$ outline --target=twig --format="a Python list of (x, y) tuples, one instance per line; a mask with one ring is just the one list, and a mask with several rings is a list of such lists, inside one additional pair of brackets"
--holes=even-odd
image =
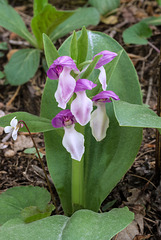
[(146, 217), (143, 217), (144, 219), (155, 224), (156, 224), (156, 222)]
[(109, 29), (105, 31), (103, 32), (107, 34), (108, 32), (110, 37), (112, 37), (113, 38), (117, 32), (118, 30), (119, 29), (128, 23), (127, 20), (124, 21), (116, 25), (115, 24), (115, 28), (114, 26), (109, 34), (109, 31)]
[(132, 174), (129, 173), (129, 175), (142, 179), (146, 181), (152, 185), (156, 190), (157, 188), (151, 181), (144, 177), (138, 175)]
[(150, 98), (152, 90), (153, 79), (152, 76), (149, 80), (149, 83), (147, 97), (145, 103), (147, 105), (148, 105)]
[(136, 156), (135, 161), (139, 159), (141, 157), (148, 153), (156, 151), (153, 149), (151, 150), (149, 150), (141, 154), (137, 157)]
[(31, 45), (27, 42), (23, 41), (9, 40), (9, 43), (15, 45), (19, 45), (17, 46), (22, 45), (28, 46)]
[(19, 87), (16, 89), (16, 91), (12, 97), (7, 103), (6, 105), (7, 107), (10, 106), (18, 94), (20, 90), (21, 86), (17, 86)]
[(150, 42), (148, 40), (148, 43), (156, 52), (160, 54), (160, 50), (154, 45)]
[[(45, 175), (43, 170), (37, 166), (35, 165), (31, 165), (31, 166), (35, 172), (41, 176), (41, 177), (45, 178)], [(52, 179), (49, 175), (48, 178), (51, 184), (53, 184), (53, 183)]]

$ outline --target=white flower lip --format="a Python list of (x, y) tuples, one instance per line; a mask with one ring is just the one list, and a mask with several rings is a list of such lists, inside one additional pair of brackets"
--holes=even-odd
[(84, 143), (84, 136), (80, 133), (76, 131), (73, 124), (68, 128), (69, 127), (64, 127), (65, 133), (62, 142), (63, 145), (70, 154), (72, 159), (74, 159), (80, 162), (85, 150)]
[(96, 140), (96, 141), (100, 141), (104, 139), (106, 136), (106, 132), (109, 126), (109, 119), (106, 113), (105, 102), (98, 102), (97, 104), (96, 102), (97, 109), (94, 110), (91, 115), (90, 126), (92, 130), (92, 134)]

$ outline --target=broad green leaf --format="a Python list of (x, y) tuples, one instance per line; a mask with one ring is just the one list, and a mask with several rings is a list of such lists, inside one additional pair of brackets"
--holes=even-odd
[[(11, 219), (17, 218), (21, 218), (22, 220), (26, 220), (30, 217), (30, 221), (33, 215), (33, 220), (37, 217), (39, 219), (46, 215), (47, 213), (49, 217), (49, 211), (51, 215), (51, 212), (53, 208), (52, 206), (50, 210), (50, 208), (48, 204), (50, 202), (51, 196), (50, 198), (50, 193), (44, 188), (37, 187), (31, 186), (18, 186), (20, 187), (15, 187), (7, 189), (7, 191), (3, 192), (0, 196), (0, 224), (4, 224), (6, 222)], [(36, 211), (33, 211), (33, 207), (35, 207), (40, 216), (36, 215)], [(23, 209), (29, 208), (30, 207), (31, 207), (28, 211)], [(26, 211), (26, 215), (25, 216), (25, 211)]]
[(48, 67), (53, 63), (53, 61), (59, 57), (59, 55), (54, 45), (50, 39), (46, 34), (43, 34), (43, 38), (44, 48), (45, 55)]
[[(10, 114), (9, 114), (0, 118), (0, 126), (3, 127), (8, 126), (10, 125), (10, 121), (16, 116), (17, 120), (22, 120), (26, 123), (28, 127), (31, 132), (44, 132), (48, 131), (55, 130), (55, 127), (54, 129), (51, 123), (51, 120), (44, 118), (33, 115), (26, 112), (15, 112)], [(20, 131), (27, 132), (27, 130), (24, 125), (23, 129), (22, 127)]]
[(50, 217), (28, 224), (23, 224), (20, 220), (16, 219), (15, 222), (13, 220), (5, 224), (1, 227), (0, 240), (15, 240), (19, 239), (24, 240), (32, 239), (36, 240), (40, 239), (51, 240), (87, 240), (109, 240), (115, 235), (127, 226), (133, 219), (133, 213), (129, 212), (128, 208), (124, 207), (126, 208), (114, 209), (109, 212), (105, 213), (95, 213), (91, 211), (87, 210), (80, 210), (73, 214), (71, 218), (65, 217), (67, 216), (58, 215)]
[(90, 25), (96, 25), (98, 24), (100, 20), (100, 16), (98, 10), (97, 12), (96, 8), (90, 7), (88, 8), (81, 8), (76, 10), (74, 14), (65, 21), (58, 26), (50, 35), (51, 40), (54, 41), (63, 36), (74, 30), (81, 28), (84, 26), (86, 27)]
[(37, 40), (37, 41), (39, 48), (43, 49), (43, 45), (42, 34), (44, 33), (48, 35), (50, 35), (53, 30), (59, 25), (72, 15), (73, 15), (74, 11), (60, 11), (56, 10), (56, 8), (49, 4), (48, 3), (38, 15), (34, 16), (31, 22), (31, 27), (34, 34)]
[(138, 127), (141, 128), (156, 128), (161, 130), (161, 117), (160, 117), (153, 111), (146, 106), (144, 105), (131, 104), (123, 101), (113, 101), (115, 114), (120, 126)]
[(74, 213), (70, 219), (70, 220), (66, 226), (62, 235), (62, 240), (71, 240), (75, 239), (80, 240), (80, 239), (91, 240), (109, 240), (115, 235), (123, 229), (130, 223), (131, 223), (134, 217), (133, 218), (133, 213), (129, 212), (128, 208), (126, 206), (125, 208), (119, 209), (114, 209), (109, 212), (105, 213), (97, 213), (87, 210), (81, 210)]
[(4, 71), (9, 84), (14, 85), (20, 85), (25, 83), (31, 79), (35, 74), (39, 66), (40, 56), (40, 51), (37, 49), (22, 49), (13, 54), (8, 64), (5, 65)]
[(120, 3), (120, 0), (100, 0), (102, 1), (98, 0), (89, 0), (89, 3), (99, 11), (101, 15), (102, 14), (103, 15), (119, 7)]
[(77, 60), (78, 52), (77, 40), (77, 36), (75, 31), (73, 31), (71, 43), (70, 48), (70, 56), (73, 60)]
[(143, 45), (148, 43), (147, 38), (148, 38), (152, 35), (152, 31), (147, 24), (143, 22), (140, 22), (126, 29), (123, 33), (123, 39), (126, 44), (136, 44)]
[(83, 27), (81, 33), (81, 34), (77, 42), (78, 48), (77, 64), (79, 64), (85, 61), (86, 59), (88, 47), (88, 38), (87, 31), (85, 27)]
[(0, 50), (8, 50), (8, 47), (7, 42), (1, 42), (0, 45)]
[(45, 6), (46, 5), (48, 4), (48, 0), (34, 0), (33, 2), (33, 6), (34, 16), (35, 16), (41, 12)]
[[(126, 128), (120, 127), (115, 116), (112, 103), (107, 103), (107, 113), (110, 119), (110, 126), (107, 132), (106, 138), (100, 142), (96, 142), (91, 134), (91, 130), (87, 124), (85, 131), (85, 152), (84, 156), (85, 166), (85, 181), (84, 185), (85, 193), (85, 207), (97, 212), (101, 204), (106, 197), (116, 185), (132, 164), (139, 149), (142, 138), (142, 130), (135, 128)], [(121, 100), (136, 104), (142, 104), (140, 87), (136, 72), (131, 61), (126, 53), (120, 45), (114, 40), (105, 34), (88, 31), (88, 49), (87, 60), (91, 60), (93, 56), (102, 51), (107, 50), (119, 53), (117, 57), (110, 63), (105, 66), (107, 74), (108, 84), (108, 90), (112, 90), (119, 96)], [(70, 215), (72, 207), (71, 204), (71, 165), (72, 163), (70, 155), (62, 145), (62, 136), (57, 131), (45, 133), (45, 142), (48, 167), (61, 201), (65, 214)], [(57, 104), (53, 97), (55, 91), (57, 86), (56, 81), (48, 79), (46, 83), (43, 95), (41, 109), (41, 116), (50, 119), (57, 114), (60, 110), (57, 106)], [(71, 36), (63, 44), (59, 50), (60, 55), (70, 56), (70, 52)], [(98, 72), (96, 68), (95, 72), (90, 75), (89, 80), (94, 81), (98, 76)], [(78, 32), (77, 34), (78, 38), (82, 32)]]
[(1, 0), (0, 3), (0, 25), (8, 30), (17, 34), (28, 41), (30, 43), (34, 46), (36, 46), (36, 42), (32, 35), (31, 34), (27, 29), (22, 19), (18, 13), (6, 2), (8, 1)]

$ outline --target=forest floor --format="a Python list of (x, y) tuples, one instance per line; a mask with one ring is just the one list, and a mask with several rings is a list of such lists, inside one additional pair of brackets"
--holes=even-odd
[[(114, 239), (131, 240), (140, 240), (147, 239), (154, 240), (161, 239), (161, 185), (156, 184), (155, 172), (156, 140), (156, 132), (152, 129), (144, 129), (142, 145), (133, 165), (107, 198), (103, 203), (101, 210), (106, 211), (108, 202), (113, 203), (112, 207), (128, 206), (135, 214), (135, 221), (122, 234), (118, 234)], [(146, 17), (153, 16), (157, 16), (161, 14), (161, 9), (154, 0), (121, 0), (121, 5), (113, 15), (114, 23), (108, 16), (103, 18), (97, 26), (91, 26), (87, 29), (103, 32), (107, 34), (118, 41), (121, 46), (126, 50), (134, 65), (138, 74), (143, 96), (143, 102), (148, 105), (152, 110), (157, 111), (157, 97), (159, 74), (159, 55), (151, 45), (126, 45), (123, 41), (122, 34), (125, 29)], [(27, 133), (22, 133), (18, 136), (18, 140), (14, 143), (10, 138), (6, 142), (6, 149), (1, 141), (5, 136), (2, 128), (0, 128), (0, 193), (13, 186), (30, 185), (48, 187), (43, 176), (40, 165), (36, 157), (32, 154), (26, 154), (23, 150), (34, 146)], [(4, 84), (4, 79), (0, 79), (0, 117), (5, 114), (17, 111), (26, 111), (33, 114), (39, 115), (41, 97), (45, 81), (46, 75), (41, 63), (36, 75), (27, 83), (18, 87)], [(9, 60), (14, 50), (26, 47), (18, 43), (22, 41), (20, 37), (0, 27), (0, 42), (6, 41), (10, 50), (4, 52), (4, 56), (0, 58), (0, 70), (3, 71), (5, 65)], [(10, 4), (16, 9), (28, 26), (32, 16), (32, 1), (22, 0), (9, 0)], [(75, 9), (84, 5), (86, 1), (82, 0), (75, 1), (69, 0), (54, 0), (54, 6), (58, 9), (66, 10)], [(149, 40), (155, 47), (160, 48), (161, 26), (152, 26), (153, 35)], [(45, 153), (44, 143), (42, 134), (32, 134), (35, 140), (42, 153)], [(55, 43), (58, 48), (68, 36), (60, 39)], [(43, 160), (46, 165), (45, 154)]]

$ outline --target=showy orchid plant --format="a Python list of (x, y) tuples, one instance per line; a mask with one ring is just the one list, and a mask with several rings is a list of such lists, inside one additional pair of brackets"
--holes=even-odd
[[(48, 67), (47, 78), (41, 102), (41, 112), (40, 117), (23, 112), (16, 112), (0, 118), (0, 125), (4, 127), (5, 132), (11, 134), (15, 141), (18, 130), (22, 131), (37, 132), (44, 132), (44, 137), (47, 163), (49, 171), (55, 187), (59, 196), (64, 213), (68, 217), (62, 216), (62, 231), (61, 233), (62, 239), (93, 239), (110, 239), (119, 231), (132, 221), (133, 217), (127, 210), (119, 209), (109, 212), (109, 218), (110, 234), (101, 230), (105, 223), (106, 215), (96, 214), (91, 211), (98, 212), (103, 201), (120, 180), (132, 164), (139, 149), (142, 138), (142, 127), (148, 127), (161, 128), (161, 120), (154, 112), (142, 104), (142, 100), (140, 87), (134, 67), (126, 53), (121, 46), (107, 35), (97, 32), (86, 31), (84, 27), (81, 32), (75, 33), (65, 41), (58, 51), (48, 37), (44, 34), (43, 38), (45, 55)], [(66, 224), (70, 216), (73, 224), (75, 220), (80, 228), (78, 232), (76, 226), (68, 229)], [(86, 226), (90, 225), (91, 232), (85, 232)], [(93, 229), (97, 229), (97, 238), (94, 237)], [(60, 233), (59, 234), (53, 230), (57, 240)], [(59, 221), (52, 216), (55, 224)], [(121, 218), (121, 226), (118, 227), (117, 219), (119, 223)], [(95, 228), (93, 225), (92, 221), (95, 221)], [(51, 220), (45, 219), (46, 223)], [(38, 222), (43, 224), (40, 219)], [(97, 228), (98, 223), (99, 231)]]
[[(52, 119), (52, 123), (53, 127), (57, 128), (64, 127), (65, 132), (62, 143), (66, 150), (71, 154), (71, 158), (75, 160), (81, 161), (83, 155), (85, 150), (84, 143), (84, 136), (80, 133), (76, 131), (74, 127), (76, 122), (83, 126), (84, 126), (90, 122), (92, 133), (96, 140), (100, 141), (105, 138), (107, 129), (109, 125), (109, 119), (106, 113), (105, 102), (111, 102), (110, 98), (113, 98), (115, 100), (119, 100), (119, 97), (112, 91), (105, 91), (107, 86), (106, 81), (106, 73), (103, 66), (113, 60), (118, 54), (108, 51), (102, 51), (95, 56), (102, 56), (98, 61), (95, 67), (100, 70), (99, 79), (102, 86), (104, 90), (95, 96), (91, 99), (86, 96), (86, 90), (91, 90), (98, 85), (87, 79), (80, 79), (81, 72), (78, 69), (71, 57), (67, 56), (58, 57), (50, 67), (47, 73), (48, 77), (53, 80), (58, 80), (58, 87), (55, 93), (55, 97), (59, 107), (65, 109), (69, 101), (74, 98), (70, 105), (70, 109), (63, 110), (59, 113)], [(93, 106), (93, 101), (98, 108), (92, 114)], [(75, 78), (70, 74), (73, 69), (76, 77)], [(74, 93), (76, 93), (76, 97), (75, 98)], [(84, 69), (81, 71), (84, 72)]]

